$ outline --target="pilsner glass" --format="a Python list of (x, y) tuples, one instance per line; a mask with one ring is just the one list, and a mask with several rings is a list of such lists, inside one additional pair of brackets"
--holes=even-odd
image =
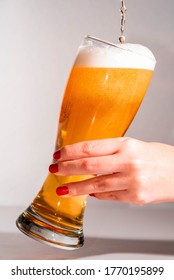
[[(71, 71), (65, 91), (60, 114), (55, 150), (57, 150), (66, 145), (88, 140), (92, 140), (119, 137), (124, 135), (135, 115), (141, 103), (149, 85), (156, 62), (152, 53), (146, 48), (140, 45), (128, 44), (112, 44), (90, 36), (86, 36), (79, 48), (77, 56)], [(56, 188), (60, 185), (75, 181), (80, 181), (93, 177), (84, 175), (76, 176), (58, 176), (49, 173), (40, 191), (29, 207), (19, 217), (17, 221), (17, 226), (22, 232), (35, 239), (53, 246), (68, 249), (75, 249), (81, 247), (84, 241), (83, 230), (83, 219), (87, 196), (79, 196), (70, 198), (60, 197), (56, 194)]]

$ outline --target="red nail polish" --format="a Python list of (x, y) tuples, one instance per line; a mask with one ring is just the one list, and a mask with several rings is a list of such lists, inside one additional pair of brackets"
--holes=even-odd
[(91, 194), (88, 195), (94, 197), (95, 197), (95, 194), (93, 193)]
[(60, 159), (60, 151), (61, 150), (57, 151), (53, 154), (53, 158), (57, 160)]
[(58, 164), (51, 164), (49, 167), (49, 171), (50, 173), (54, 173), (58, 172)]
[(56, 190), (57, 195), (62, 196), (60, 195), (65, 195), (69, 193), (69, 188), (66, 186), (60, 186), (62, 187), (58, 187)]

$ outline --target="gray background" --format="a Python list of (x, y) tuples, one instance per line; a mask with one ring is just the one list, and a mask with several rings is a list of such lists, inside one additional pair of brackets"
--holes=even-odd
[[(120, 33), (120, 16), (118, 11), (120, 6), (120, 0), (10, 0), (0, 0), (0, 126), (1, 130), (0, 141), (0, 186), (1, 192), (0, 205), (28, 205), (39, 190), (47, 174), (48, 167), (51, 161), (57, 129), (57, 122), (61, 100), (68, 75), (78, 47), (84, 35), (89, 34), (107, 40), (116, 42)], [(173, 111), (174, 97), (173, 89), (174, 85), (173, 69), (174, 59), (174, 41), (173, 22), (174, 0), (126, 0), (128, 10), (126, 14), (126, 37), (128, 42), (143, 44), (151, 49), (156, 57), (157, 63), (152, 82), (142, 105), (133, 123), (128, 131), (127, 135), (147, 141), (159, 141), (174, 145), (174, 115)], [(99, 203), (93, 199), (94, 204)]]

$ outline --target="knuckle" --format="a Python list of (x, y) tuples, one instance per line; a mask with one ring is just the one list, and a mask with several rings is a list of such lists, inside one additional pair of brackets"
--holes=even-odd
[(130, 158), (134, 158), (137, 154), (138, 156), (139, 144), (140, 146), (140, 141), (136, 140), (137, 139), (127, 138), (124, 142), (124, 148), (125, 152), (129, 155)]
[(118, 196), (114, 193), (111, 192), (111, 194), (110, 192), (108, 196), (109, 200), (118, 200)]
[(79, 162), (80, 166), (81, 169), (87, 171), (88, 171), (89, 165), (89, 160), (88, 159), (84, 159)]
[(65, 175), (65, 176), (69, 174), (68, 162), (59, 162), (59, 167), (58, 165), (59, 169), (59, 175)]
[(138, 177), (139, 174), (143, 168), (142, 169), (143, 164), (141, 160), (136, 158), (132, 159), (131, 158), (128, 162), (126, 168), (127, 166), (127, 170), (129, 170), (133, 175)]
[(93, 188), (94, 193), (97, 192), (106, 192), (107, 190), (107, 185), (105, 181), (106, 180), (104, 180), (99, 176), (97, 177), (96, 177), (92, 185), (92, 190)]
[(67, 145), (68, 146), (64, 146), (61, 150), (61, 158), (65, 159), (68, 158), (69, 158), (69, 146)]
[(135, 177), (134, 175), (130, 180), (129, 189), (129, 193), (132, 203), (137, 205), (139, 206), (143, 206), (148, 203), (147, 198), (145, 187), (146, 182), (145, 177), (137, 173)]
[(83, 159), (80, 164), (81, 164), (82, 171), (83, 170), (84, 170), (92, 174), (94, 174), (97, 170), (99, 166), (99, 164), (97, 160), (87, 159)]
[(133, 189), (137, 191), (143, 190), (144, 188), (144, 186), (146, 182), (145, 177), (138, 172), (137, 172), (133, 174), (132, 175), (132, 176), (130, 180), (130, 185), (132, 188)]
[(131, 201), (135, 204), (139, 206), (143, 206), (148, 203), (146, 193), (144, 190), (142, 181), (140, 180), (142, 179), (138, 180), (137, 179), (133, 181), (132, 188), (130, 188), (130, 193)]
[(91, 142), (84, 142), (82, 146), (82, 153), (86, 156), (90, 156), (92, 153), (94, 146), (95, 145)]
[(137, 142), (137, 140), (133, 138), (127, 137), (124, 142), (124, 145), (128, 146), (129, 148), (136, 149), (137, 145), (138, 140)]

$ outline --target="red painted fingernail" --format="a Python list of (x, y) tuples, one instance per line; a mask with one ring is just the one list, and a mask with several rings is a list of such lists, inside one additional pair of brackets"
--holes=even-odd
[(93, 193), (91, 194), (88, 195), (94, 197), (95, 197), (95, 194)]
[(51, 164), (49, 167), (49, 171), (50, 173), (54, 173), (58, 172), (58, 164)]
[(62, 187), (58, 187), (56, 190), (57, 195), (62, 196), (60, 195), (65, 195), (69, 193), (69, 188), (66, 186), (60, 186)]
[(57, 151), (53, 154), (53, 158), (57, 160), (60, 159), (60, 151), (61, 150)]

